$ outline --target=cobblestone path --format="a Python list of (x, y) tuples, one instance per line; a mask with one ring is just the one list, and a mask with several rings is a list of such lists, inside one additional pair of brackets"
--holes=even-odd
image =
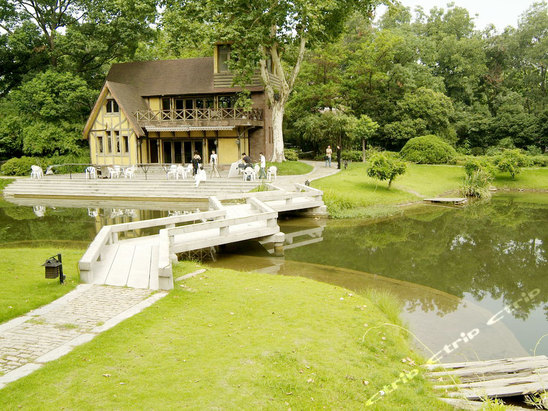
[(98, 334), (139, 312), (167, 294), (163, 292), (156, 292), (152, 290), (82, 284), (72, 291), (54, 302), (0, 325), (0, 390), (6, 384), (22, 377), (41, 367), (43, 363), (56, 359), (69, 352), (75, 347), (91, 340)]

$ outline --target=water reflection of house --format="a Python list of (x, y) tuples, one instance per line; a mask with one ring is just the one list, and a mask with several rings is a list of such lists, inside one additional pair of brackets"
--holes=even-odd
[[(214, 51), (214, 57), (173, 60), (133, 62), (113, 65), (108, 73), (105, 84), (87, 122), (83, 137), (89, 140), (92, 164), (179, 163), (190, 163), (194, 151), (198, 151), (206, 163), (212, 150), (217, 150), (220, 164), (228, 164), (239, 159), (242, 151), (257, 156), (262, 150), (268, 157), (272, 151), (273, 142), (270, 112), (259, 75), (254, 76), (248, 89), (251, 93), (252, 110), (245, 110), (235, 107), (236, 93), (241, 90), (232, 86), (233, 75), (228, 71), (227, 61), (230, 55), (230, 45), (218, 44)], [(275, 82), (277, 77), (271, 73)]]

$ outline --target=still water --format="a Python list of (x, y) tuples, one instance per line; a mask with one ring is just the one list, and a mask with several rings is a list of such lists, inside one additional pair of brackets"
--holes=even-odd
[[(417, 338), (416, 345), (428, 357), (436, 352), (442, 361), (469, 359), (483, 359), (548, 354), (548, 337), (541, 339), (548, 331), (548, 294), (546, 288), (548, 273), (548, 194), (522, 194), (518, 195), (498, 195), (489, 202), (475, 204), (462, 208), (427, 206), (414, 207), (395, 217), (379, 220), (351, 220), (279, 219), (286, 236), (285, 258), (275, 258), (254, 241), (230, 247), (227, 253), (220, 254), (212, 265), (245, 270), (254, 270), (283, 275), (303, 276), (338, 285), (360, 292), (370, 289), (387, 290), (397, 295), (404, 304), (403, 317)], [(167, 216), (196, 209), (196, 205), (155, 205), (156, 210), (148, 210), (146, 203), (137, 208), (134, 204), (70, 208), (50, 205), (18, 206), (1, 201), (0, 214), (0, 245), (69, 243), (73, 246), (86, 246), (104, 224), (109, 224)], [(475, 337), (466, 343), (460, 341), (455, 349), (453, 344), (462, 333), (472, 333)]]
[(216, 265), (290, 275), (300, 275), (343, 286), (359, 292), (371, 288), (387, 290), (399, 296), (404, 304), (404, 318), (421, 341), (416, 343), (428, 357), (456, 341), (462, 332), (478, 334), (473, 340), (465, 344), (461, 341), (441, 353), (442, 361), (458, 361), (462, 359), (483, 359), (548, 354), (548, 337), (539, 341), (548, 331), (548, 196), (544, 194), (498, 195), (489, 202), (470, 205), (462, 208), (435, 206), (420, 206), (406, 211), (397, 217), (381, 220), (326, 221), (305, 219), (281, 221), (281, 226), (293, 243), (287, 246), (283, 265), (275, 259), (262, 257), (260, 249), (252, 249), (247, 253), (258, 257), (253, 258), (230, 255), (219, 258)]

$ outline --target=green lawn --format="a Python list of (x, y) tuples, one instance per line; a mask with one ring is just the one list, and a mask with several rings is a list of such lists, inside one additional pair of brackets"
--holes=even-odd
[(493, 183), (494, 186), (500, 189), (509, 189), (540, 190), (548, 190), (548, 168), (525, 168), (513, 180), (508, 173), (498, 173)]
[[(26, 313), (31, 310), (49, 303), (60, 297), (76, 287), (79, 281), (79, 277), (77, 269), (77, 263), (84, 251), (82, 250), (54, 248), (0, 248), (0, 270), (2, 281), (0, 289), (0, 323), (1, 323)], [(62, 256), (64, 273), (67, 277), (64, 285), (60, 284), (58, 279), (45, 279), (45, 269), (41, 265), (48, 258), (60, 252)]]
[(285, 161), (281, 163), (277, 163), (267, 162), (267, 169), (271, 166), (275, 166), (278, 168), (277, 175), (299, 175), (306, 174), (312, 171), (314, 169), (311, 165), (298, 161)]
[[(221, 269), (211, 269), (204, 274), (177, 284), (175, 290), (150, 308), (30, 375), (5, 387), (0, 398), (0, 409), (181, 409), (334, 409), (363, 409), (366, 401), (382, 389), (387, 393), (370, 409), (399, 409), (403, 410), (450, 409), (437, 401), (421, 373), (406, 383), (399, 383), (394, 391), (385, 387), (399, 379), (401, 371), (408, 373), (420, 368), (402, 360), (408, 357), (418, 360), (410, 350), (403, 332), (394, 327), (374, 328), (388, 320), (378, 307), (365, 298), (341, 288), (301, 278), (244, 273)], [(175, 266), (175, 277), (195, 268), (191, 263)]]
[[(313, 181), (311, 185), (324, 191), (324, 200), (332, 217), (339, 218), (365, 218), (392, 214), (398, 211), (397, 205), (421, 200), (421, 198), (445, 195), (457, 195), (463, 180), (464, 172), (462, 167), (449, 165), (426, 165), (408, 164), (407, 173), (395, 179), (390, 189), (387, 188), (387, 182), (382, 182), (368, 177), (366, 173), (367, 165), (362, 163), (352, 163), (347, 170), (343, 170), (339, 173), (323, 179)], [(522, 170), (521, 174), (514, 180), (504, 174), (498, 174), (492, 184), (498, 188), (505, 189), (548, 190), (548, 168), (529, 168)]]

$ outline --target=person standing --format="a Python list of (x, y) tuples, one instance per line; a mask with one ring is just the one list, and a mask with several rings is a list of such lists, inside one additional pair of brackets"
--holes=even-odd
[(331, 164), (332, 150), (330, 145), (328, 145), (326, 150), (325, 161), (325, 166), (327, 167), (331, 167)]
[(193, 176), (196, 176), (198, 171), (199, 165), (201, 160), (201, 156), (199, 155), (198, 151), (195, 151), (192, 159), (193, 171)]
[(216, 176), (220, 178), (220, 174), (217, 167), (218, 163), (218, 157), (215, 151), (216, 150), (213, 150), (210, 157), (210, 161), (212, 169), (211, 170), (211, 177), (214, 178), (212, 177)]
[(265, 157), (261, 151), (260, 154), (260, 164), (259, 179), (264, 178), (266, 179), (266, 170), (265, 172), (266, 166), (266, 161)]

